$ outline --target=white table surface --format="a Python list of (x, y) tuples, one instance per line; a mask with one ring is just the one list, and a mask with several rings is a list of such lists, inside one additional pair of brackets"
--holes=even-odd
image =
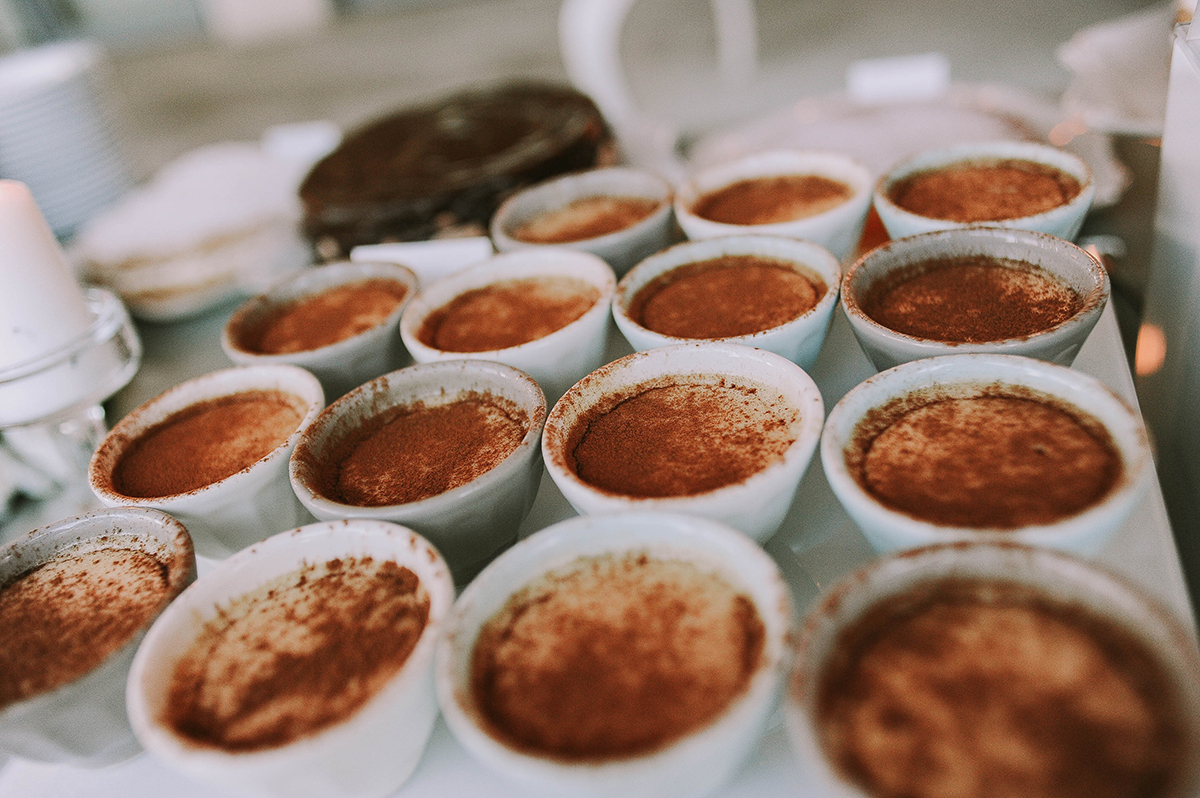
[[(825, 480), (818, 456), (814, 458), (780, 532), (764, 546), (781, 567), (793, 591), (796, 607), (804, 612), (824, 589), (873, 555), (868, 543), (839, 505)], [(148, 753), (123, 763), (94, 771), (13, 759), (0, 772), (0, 796), (119, 798), (218, 798), (231, 794), (171, 772)], [(1097, 558), (1101, 564), (1127, 576), (1171, 609), (1191, 631), (1196, 627), (1161, 494), (1156, 480), (1128, 521)], [(109, 407), (117, 415), (183, 379), (229, 365), (214, 344), (230, 308), (182, 325), (147, 327), (144, 336), (147, 352), (141, 373)], [(425, 755), (413, 777), (394, 794), (408, 798), (465, 798), (489, 796), (518, 798), (521, 792), (468, 757), (439, 718)], [(717, 793), (722, 796), (803, 795), (803, 791), (778, 712), (745, 766), (732, 783)], [(861, 352), (842, 314), (838, 312), (822, 353), (811, 374), (822, 390), (827, 411), (851, 388), (875, 372)], [(1133, 382), (1124, 356), (1115, 316), (1110, 305), (1080, 353), (1074, 368), (1096, 377), (1132, 405), (1137, 405)], [(575, 514), (547, 476), (543, 478), (538, 498), (521, 531), (527, 535)], [(608, 352), (613, 358), (631, 351), (614, 329)], [(177, 348), (186, 343), (189, 356), (179, 358)]]

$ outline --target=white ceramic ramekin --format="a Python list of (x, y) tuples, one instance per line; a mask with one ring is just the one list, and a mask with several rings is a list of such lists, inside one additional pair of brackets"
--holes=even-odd
[[(309, 372), (296, 366), (282, 364), (231, 368), (210, 373), (177, 385), (133, 410), (110, 430), (90, 462), (89, 482), (97, 498), (107, 506), (134, 506), (160, 509), (183, 521), (191, 534), (198, 554), (208, 557), (221, 558), (248, 545), (310, 519), (292, 491), (287, 478), (287, 462), (302, 432), (324, 407), (324, 396), (319, 381)], [(244, 469), (217, 482), (183, 493), (164, 497), (136, 498), (119, 493), (112, 485), (112, 472), (126, 450), (146, 431), (176, 413), (196, 403), (250, 391), (277, 391), (294, 397), (301, 421), (286, 439), (270, 453)]]
[[(820, 437), (824, 414), (823, 400), (815, 383), (800, 367), (773, 353), (734, 344), (716, 343), (690, 343), (662, 347), (630, 355), (601, 367), (576, 384), (553, 408), (546, 422), (542, 451), (547, 470), (565, 498), (580, 514), (643, 511), (683, 513), (718, 520), (740, 530), (763, 543), (777, 531), (789, 508)], [(588, 413), (637, 387), (676, 376), (682, 380), (697, 379), (757, 387), (768, 397), (779, 397), (798, 412), (792, 428), (796, 438), (780, 460), (736, 483), (698, 494), (657, 498), (634, 497), (607, 492), (581, 480), (570, 465), (568, 447), (578, 424), (585, 423)]]
[[(409, 777), (418, 764), (438, 713), (431, 674), (435, 643), (455, 595), (447, 567), (437, 551), (423, 538), (402, 526), (371, 520), (349, 520), (313, 524), (279, 534), (238, 553), (195, 582), (153, 625), (139, 649), (130, 670), (127, 690), (129, 719), (140, 742), (163, 763), (190, 776), (250, 796), (298, 798), (336, 795), (348, 798), (381, 798), (392, 793)], [(198, 745), (179, 736), (163, 718), (176, 667), (207, 623), (215, 619), (221, 609), (273, 579), (328, 560), (363, 557), (395, 562), (415, 573), (431, 599), (428, 619), (418, 642), (399, 671), (357, 711), (338, 723), (276, 748), (237, 753)]]
[(154, 618), (196, 577), (196, 565), (191, 540), (185, 527), (166, 513), (150, 509), (126, 507), (101, 510), (69, 518), (34, 531), (0, 548), (0, 586), (60, 555), (106, 549), (132, 550), (147, 553), (162, 563), (169, 591), (161, 607), (121, 646), (90, 672), (67, 684), (0, 709), (0, 750), (31, 759), (92, 767), (106, 765), (131, 757), (141, 750), (125, 712), (125, 684), (136, 649)]
[(893, 167), (878, 182), (874, 192), (873, 205), (890, 237), (896, 239), (922, 233), (968, 226), (963, 223), (919, 215), (898, 206), (891, 199), (892, 188), (899, 182), (919, 172), (929, 171), (967, 161), (1024, 160), (1056, 168), (1079, 180), (1081, 192), (1068, 203), (1035, 215), (985, 222), (989, 225), (1037, 231), (1070, 240), (1076, 236), (1095, 196), (1095, 185), (1090, 168), (1085, 161), (1071, 153), (1046, 144), (1015, 141), (994, 141), (965, 143), (944, 149), (924, 152)]
[[(672, 188), (662, 177), (646, 170), (628, 167), (613, 167), (565, 175), (524, 189), (509, 197), (494, 214), (490, 226), (490, 235), (498, 251), (505, 252), (523, 249), (557, 246), (594, 254), (605, 260), (619, 276), (644, 258), (670, 244), (673, 238)], [(560, 209), (577, 200), (598, 197), (651, 199), (662, 204), (652, 214), (625, 229), (592, 238), (552, 245), (526, 242), (511, 236), (512, 231), (542, 213)]]
[[(500, 551), (515, 542), (518, 527), (533, 505), (542, 473), (539, 444), (546, 415), (546, 402), (541, 390), (529, 375), (503, 364), (479, 360), (456, 360), (416, 365), (381, 377), (355, 389), (325, 410), (302, 436), (290, 463), (291, 485), (302, 504), (319, 519), (366, 518), (403, 523), (430, 539), (447, 560), (458, 582), (465, 583)], [(471, 392), (494, 395), (515, 404), (527, 413), (529, 428), (516, 449), (499, 465), (468, 483), (435, 496), (404, 504), (374, 507), (355, 506), (328, 498), (320, 492), (316, 466), (343, 438), (368, 420), (391, 408), (421, 402), (442, 403)]]
[[(439, 643), (435, 663), (436, 684), (443, 714), (454, 735), (471, 754), (530, 794), (544, 794), (575, 798), (619, 796), (650, 798), (667, 795), (686, 798), (708, 794), (730, 779), (758, 739), (776, 703), (781, 673), (788, 667), (786, 639), (791, 619), (791, 597), (774, 561), (749, 539), (723, 524), (699, 518), (655, 513), (631, 513), (572, 518), (538, 532), (498, 558), (461, 594)], [(746, 690), (715, 720), (661, 749), (624, 758), (584, 763), (565, 762), (515, 749), (486, 731), (471, 689), (471, 657), (481, 626), (501, 609), (513, 593), (549, 571), (582, 557), (643, 551), (659, 558), (684, 560), (722, 576), (753, 601), (765, 629), (762, 659)]]
[[(284, 363), (304, 367), (320, 379), (326, 397), (333, 400), (366, 381), (406, 365), (407, 356), (398, 332), (398, 323), (404, 309), (418, 291), (417, 278), (409, 268), (395, 264), (346, 261), (311, 269), (293, 276), (271, 288), (267, 293), (250, 299), (236, 310), (223, 330), (221, 345), (227, 356), (237, 365), (251, 365)], [(253, 327), (283, 306), (339, 286), (361, 282), (366, 280), (386, 280), (402, 286), (406, 292), (403, 299), (385, 319), (373, 327), (349, 338), (315, 349), (283, 354), (263, 354), (242, 347), (238, 330)]]
[[(1096, 259), (1069, 241), (1045, 234), (1022, 230), (975, 226), (926, 233), (886, 243), (859, 259), (847, 272), (842, 283), (842, 305), (857, 340), (873, 364), (881, 370), (916, 359), (949, 354), (984, 353), (1023, 355), (1069, 367), (1101, 315), (1111, 292), (1107, 271)], [(954, 343), (913, 336), (887, 328), (864, 313), (861, 302), (872, 287), (890, 274), (922, 262), (969, 256), (982, 256), (1030, 263), (1061, 279), (1081, 297), (1082, 305), (1074, 315), (1054, 327), (1023, 337), (983, 343)]]
[[(694, 240), (722, 236), (752, 234), (774, 235), (808, 240), (826, 248), (839, 260), (845, 260), (853, 253), (861, 236), (871, 202), (873, 177), (866, 167), (844, 154), (824, 151), (779, 150), (755, 154), (705, 169), (677, 188), (675, 202), (676, 219), (688, 238)], [(744, 180), (789, 175), (816, 175), (844, 183), (852, 189), (851, 197), (841, 204), (822, 213), (787, 222), (757, 225), (739, 225), (716, 222), (696, 215), (692, 209), (702, 196)]]
[(1179, 696), (1181, 716), (1189, 722), (1186, 760), (1182, 763), (1180, 783), (1162, 794), (1176, 798), (1195, 795), (1200, 785), (1200, 663), (1192, 632), (1126, 580), (1068, 554), (1042, 548), (1000, 543), (962, 543), (929, 547), (879, 559), (848, 575), (829, 589), (804, 622), (799, 635), (795, 664), (784, 701), (789, 736), (796, 752), (806, 794), (826, 798), (871, 798), (870, 794), (840, 772), (830, 762), (819, 740), (816, 702), (823, 671), (840, 633), (882, 602), (917, 587), (947, 579), (978, 579), (1028, 587), (1069, 611), (1082, 608), (1106, 620), (1144, 644), (1159, 659)]
[(821, 279), (825, 286), (825, 293), (815, 306), (794, 319), (776, 327), (748, 335), (714, 339), (721, 342), (755, 347), (776, 353), (806, 369), (811, 369), (820, 351), (837, 303), (841, 275), (838, 261), (824, 247), (808, 242), (774, 236), (751, 236), (747, 235), (709, 239), (678, 244), (641, 262), (620, 281), (612, 301), (613, 314), (617, 327), (636, 351), (685, 342), (691, 340), (659, 333), (642, 326), (629, 315), (630, 306), (637, 293), (649, 283), (664, 274), (684, 265), (734, 255), (751, 255), (785, 261), (800, 274)]
[[(827, 480), (836, 497), (877, 551), (884, 552), (955, 541), (1003, 540), (1062, 549), (1085, 555), (1095, 554), (1130, 515), (1150, 481), (1152, 465), (1146, 432), (1140, 415), (1096, 379), (1067, 368), (1024, 357), (1008, 355), (969, 354), (945, 356), (910, 362), (873, 376), (847, 393), (830, 412), (822, 435), (821, 458)], [(1004, 394), (1006, 388), (1015, 396), (1041, 395), (1086, 414), (1104, 425), (1122, 462), (1123, 472), (1117, 483), (1098, 503), (1055, 523), (1009, 529), (984, 529), (939, 525), (892, 509), (864, 489), (850, 471), (846, 453), (866, 443), (857, 436), (860, 425), (889, 405), (915, 395), (933, 402), (938, 398)], [(913, 409), (921, 404), (908, 400)]]
[[(610, 303), (617, 282), (611, 268), (596, 255), (559, 248), (539, 248), (503, 254), (431, 284), (416, 297), (401, 316), (400, 331), (405, 345), (418, 363), (448, 360), (476, 359), (501, 362), (526, 372), (536, 379), (551, 403), (583, 376), (603, 363), (609, 328)], [(465, 292), (482, 288), (498, 282), (552, 276), (575, 278), (598, 290), (596, 302), (581, 317), (544, 337), (505, 349), (474, 352), (451, 352), (428, 346), (419, 339), (418, 334), (427, 317)]]

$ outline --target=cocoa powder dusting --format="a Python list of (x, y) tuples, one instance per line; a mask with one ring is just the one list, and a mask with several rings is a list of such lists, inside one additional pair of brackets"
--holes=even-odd
[(427, 346), (449, 352), (474, 352), (498, 350), (520, 345), (549, 335), (581, 317), (595, 305), (600, 296), (599, 289), (579, 279), (560, 276), (543, 276), (534, 278), (503, 281), (465, 292), (427, 316), (416, 337)]
[(637, 197), (603, 196), (591, 196), (575, 200), (563, 207), (541, 213), (515, 228), (511, 233), (512, 238), (525, 242), (547, 244), (575, 242), (607, 235), (633, 226), (654, 213), (663, 203), (659, 200)]
[(819, 677), (816, 712), (821, 744), (837, 769), (876, 798), (978, 798), (982, 796), (1021, 796), (1025, 798), (1154, 798), (1175, 794), (1187, 756), (1187, 727), (1166, 669), (1143, 642), (1108, 619), (1016, 583), (970, 579), (950, 579), (926, 583), (877, 604), (840, 634)]
[(774, 328), (791, 321), (813, 308), (827, 293), (827, 286), (818, 275), (802, 273), (786, 261), (752, 255), (729, 255), (677, 267), (649, 282), (634, 295), (629, 308), (629, 316), (640, 325), (660, 334), (692, 339), (714, 339), (748, 335)]
[(1083, 305), (1082, 297), (1058, 277), (1032, 264), (983, 256), (964, 256), (923, 262), (894, 272), (870, 287), (861, 300), (862, 311), (884, 327), (915, 337), (955, 343), (984, 343), (1024, 337), (1050, 329), (1075, 315)]
[(332, 560), (282, 576), (226, 605), (204, 628), (174, 668), (166, 702), (164, 722), (193, 744), (238, 752), (274, 748), (317, 733), (352, 716), (377, 694), (407, 661), (427, 624), (431, 599), (414, 572), (393, 562), (364, 557)]
[(892, 187), (889, 198), (899, 207), (922, 216), (965, 223), (1007, 220), (1039, 214), (1070, 202), (1081, 192), (1082, 186), (1076, 178), (1054, 167), (1036, 162), (1013, 159), (981, 159), (961, 162), (945, 167), (919, 172), (899, 181)]
[(568, 761), (597, 761), (637, 755), (663, 747), (715, 720), (746, 688), (763, 661), (764, 627), (754, 603), (720, 576), (683, 561), (655, 558), (641, 552), (580, 558), (520, 589), (482, 629), (470, 657), (473, 699), (492, 735), (514, 747)]
[(779, 397), (769, 397), (754, 386), (731, 384), (723, 380), (710, 382), (698, 381), (639, 387), (610, 407), (598, 407), (580, 417), (568, 443), (568, 464), (580, 479), (598, 489), (621, 495), (640, 497), (659, 497), (693, 495), (737, 483), (781, 460), (796, 438), (797, 411)]
[(331, 448), (330, 453), (315, 465), (317, 491), (335, 501), (358, 506), (386, 506), (417, 501), (452, 490), (495, 468), (519, 446), (530, 426), (529, 415), (514, 404), (496, 396), (471, 392), (445, 404), (418, 403), (392, 408), (364, 422), (359, 428)]
[(848, 465), (867, 491), (892, 509), (935, 524), (973, 528), (1013, 529), (1029, 525), (1054, 523), (1094, 506), (1113, 490), (1124, 472), (1121, 457), (1101, 424), (1074, 409), (1047, 399), (995, 395), (945, 399), (909, 409), (867, 441), (858, 442), (862, 459), (847, 458)]
[(370, 279), (333, 287), (319, 293), (293, 301), (273, 311), (257, 323), (235, 331), (234, 336), (238, 346), (246, 351), (271, 355), (308, 351), (331, 345), (359, 334), (380, 324), (402, 303), (408, 291), (404, 283), (383, 279)]
[(116, 492), (130, 497), (151, 498), (185, 493), (219, 481), (252, 465), (279, 447), (296, 430), (303, 418), (297, 397), (277, 391), (249, 391), (198, 402), (176, 413), (145, 431), (126, 448), (113, 469), (112, 486)]
[(38, 567), (19, 576), (0, 588), (0, 708), (70, 683), (93, 670), (124, 645), (153, 618), (166, 601), (170, 590), (165, 564), (145, 552), (126, 549), (99, 549), (61, 552)]
[(695, 215), (714, 222), (739, 225), (756, 225), (780, 223), (818, 215), (843, 203), (852, 197), (853, 190), (844, 183), (817, 175), (783, 175), (743, 180), (701, 196), (696, 202), (692, 210)]

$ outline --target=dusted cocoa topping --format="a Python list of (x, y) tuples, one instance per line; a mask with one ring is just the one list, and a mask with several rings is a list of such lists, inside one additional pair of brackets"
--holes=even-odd
[(1091, 611), (1013, 582), (951, 579), (923, 584), (877, 604), (840, 634), (818, 680), (816, 713), (821, 745), (836, 768), (876, 798), (978, 798), (982, 796), (1021, 796), (1025, 798), (1153, 798), (1175, 794), (1187, 753), (1187, 723), (1177, 709), (1176, 695), (1165, 667), (1138, 637)]
[(531, 426), (528, 414), (512, 403), (498, 396), (471, 392), (444, 404), (417, 403), (390, 409), (366, 421), (330, 449), (330, 453), (312, 465), (317, 482), (312, 487), (331, 500), (357, 506), (388, 506), (422, 500), (462, 486), (496, 467), (518, 447)]
[(491, 733), (503, 742), (532, 753), (570, 761), (597, 761), (642, 754), (662, 747), (710, 723), (747, 689), (762, 660), (765, 628), (753, 602), (720, 576), (683, 561), (655, 558), (643, 553), (583, 557), (542, 577), (518, 591), (482, 629), (471, 656), (472, 695)]
[(176, 413), (145, 431), (125, 449), (112, 471), (112, 489), (123, 495), (141, 498), (165, 497), (188, 492), (217, 482), (252, 465), (279, 447), (299, 426), (303, 418), (298, 397), (278, 391), (248, 391), (237, 394), (198, 402)]
[(0, 588), (0, 708), (67, 684), (89, 673), (124, 645), (158, 613), (170, 593), (166, 567), (160, 560), (139, 550), (100, 549), (62, 552), (34, 569), (19, 576)]
[(544, 337), (568, 325), (582, 316), (595, 305), (600, 296), (600, 289), (580, 279), (562, 276), (541, 276), (532, 278), (500, 281), (481, 288), (467, 291), (427, 316), (417, 333), (417, 338), (428, 347), (450, 352), (474, 352), (498, 350), (516, 346)]
[(245, 351), (270, 355), (293, 353), (318, 349), (352, 337), (379, 325), (402, 303), (407, 293), (407, 287), (402, 283), (385, 279), (369, 279), (333, 287), (311, 296), (301, 298), (278, 308), (256, 323), (236, 330), (234, 335), (237, 345)]
[(515, 228), (510, 234), (512, 238), (528, 243), (550, 244), (575, 242), (607, 235), (633, 226), (654, 213), (663, 203), (658, 200), (638, 197), (592, 196), (578, 199), (561, 208), (543, 212)]
[(277, 578), (224, 606), (204, 628), (174, 668), (166, 703), (164, 723), (196, 745), (240, 752), (278, 747), (319, 732), (352, 716), (377, 694), (408, 660), (428, 622), (431, 599), (415, 573), (397, 563), (365, 557), (329, 560)]
[(817, 175), (784, 175), (743, 180), (702, 195), (691, 210), (696, 216), (719, 223), (739, 225), (759, 225), (781, 223), (817, 215), (844, 203), (853, 195), (853, 190), (842, 182)]
[(851, 473), (869, 493), (892, 509), (937, 525), (977, 528), (1013, 529), (1025, 526), (1055, 523), (1096, 505), (1112, 491), (1123, 475), (1123, 462), (1103, 424), (1059, 400), (1035, 395), (997, 393), (961, 398), (950, 397), (924, 402), (916, 395), (886, 423), (861, 424), (846, 458)]
[(891, 189), (889, 199), (898, 206), (912, 213), (931, 218), (967, 223), (1007, 220), (1039, 214), (1070, 202), (1081, 192), (1082, 186), (1076, 178), (1052, 166), (1031, 161), (1012, 159), (978, 159), (920, 172), (898, 181)]
[(803, 273), (787, 261), (753, 255), (728, 255), (675, 268), (649, 282), (634, 295), (629, 308), (629, 317), (642, 326), (660, 334), (689, 339), (713, 339), (749, 335), (776, 327), (791, 321), (813, 308), (829, 290), (816, 274)]
[(1054, 327), (1075, 315), (1084, 303), (1080, 295), (1055, 275), (1030, 263), (979, 255), (941, 259), (916, 264), (888, 275), (868, 290), (861, 302), (862, 311), (876, 322), (892, 330), (916, 337), (955, 343), (985, 343), (1029, 336)]
[(723, 378), (681, 374), (659, 384), (645, 384), (580, 416), (566, 446), (568, 466), (581, 480), (600, 490), (633, 497), (660, 497), (693, 495), (737, 483), (783, 459), (788, 448), (795, 442), (799, 412), (784, 400), (755, 385), (731, 383)]

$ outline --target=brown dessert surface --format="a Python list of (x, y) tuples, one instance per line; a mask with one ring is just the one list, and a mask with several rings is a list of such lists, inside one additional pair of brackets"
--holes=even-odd
[(727, 255), (674, 268), (649, 282), (634, 295), (629, 306), (629, 316), (640, 325), (660, 334), (689, 339), (714, 339), (748, 335), (774, 328), (793, 320), (815, 307), (829, 289), (818, 275), (802, 273), (786, 261), (753, 255)]
[(699, 217), (719, 223), (739, 225), (757, 225), (781, 223), (814, 216), (829, 210), (847, 201), (853, 194), (852, 188), (842, 182), (818, 175), (783, 175), (742, 180), (703, 195), (695, 202), (692, 212)]
[(442, 404), (417, 403), (389, 409), (361, 424), (359, 428), (331, 447), (330, 453), (315, 464), (316, 489), (331, 500), (357, 506), (386, 506), (419, 501), (459, 487), (495, 468), (518, 447), (531, 426), (528, 414), (513, 403), (491, 394), (470, 393)]
[(1024, 337), (1050, 329), (1075, 315), (1083, 305), (1082, 296), (1055, 275), (1030, 263), (979, 255), (939, 259), (906, 267), (884, 277), (866, 292), (861, 303), (863, 312), (884, 327), (919, 338), (958, 343), (984, 343)]
[(661, 201), (642, 197), (597, 195), (574, 200), (563, 207), (543, 212), (513, 229), (510, 235), (519, 241), (546, 244), (575, 242), (607, 235), (631, 227), (645, 219), (663, 205)]
[(568, 465), (581, 480), (605, 492), (637, 497), (660, 497), (693, 495), (737, 483), (783, 459), (788, 448), (796, 441), (797, 409), (755, 386), (715, 379), (707, 382), (680, 375), (660, 384), (640, 386), (609, 406), (599, 406), (581, 416), (568, 444)]
[(0, 707), (61, 687), (89, 673), (133, 638), (159, 612), (170, 592), (166, 566), (154, 556), (137, 550), (96, 548), (84, 551), (65, 551), (0, 587)]
[(927, 583), (881, 602), (840, 634), (819, 678), (816, 713), (821, 745), (837, 769), (876, 798), (978, 798), (982, 796), (1022, 796), (1026, 798), (1154, 798), (1176, 793), (1177, 781), (1187, 756), (1187, 724), (1178, 711), (1171, 680), (1158, 658), (1136, 636), (1089, 610), (1014, 583), (962, 578)]
[(1098, 503), (1115, 488), (1123, 473), (1122, 459), (1101, 423), (1077, 410), (1048, 399), (1021, 396), (987, 395), (968, 398), (948, 398), (911, 408), (862, 443), (861, 463), (851, 471), (869, 493), (892, 509), (937, 525), (1007, 529), (1059, 522)]
[(417, 332), (417, 338), (427, 346), (447, 352), (474, 352), (498, 350), (516, 346), (545, 337), (577, 320), (595, 305), (600, 296), (600, 289), (580, 279), (563, 276), (540, 276), (531, 278), (500, 281), (481, 288), (466, 291), (428, 315)]
[(279, 447), (296, 430), (303, 418), (297, 397), (278, 391), (247, 391), (227, 396), (198, 402), (183, 409), (147, 430), (130, 443), (115, 465), (112, 475), (112, 486), (116, 492), (130, 497), (149, 498), (182, 494), (219, 481), (252, 465)]
[(368, 279), (362, 281), (335, 286), (315, 294), (292, 301), (272, 311), (261, 321), (235, 333), (236, 342), (244, 350), (267, 355), (286, 354), (314, 350), (343, 341), (379, 325), (402, 303), (408, 291), (403, 283), (385, 279)]
[(637, 755), (662, 747), (715, 720), (746, 688), (761, 664), (765, 630), (754, 603), (721, 576), (684, 561), (655, 558), (642, 553), (583, 557), (542, 577), (518, 591), (482, 629), (471, 654), (472, 695), (491, 733), (507, 744), (536, 754), (571, 761), (601, 760)]
[(431, 599), (415, 573), (395, 562), (364, 557), (329, 560), (279, 577), (227, 604), (203, 629), (173, 669), (163, 720), (192, 744), (241, 752), (274, 748), (317, 733), (352, 716), (374, 697), (407, 661), (427, 624)]
[(963, 223), (972, 223), (1020, 218), (1039, 214), (1070, 202), (1081, 192), (1082, 186), (1076, 178), (1054, 167), (1036, 162), (1016, 159), (978, 159), (920, 172), (898, 181), (890, 190), (890, 199), (898, 206), (920, 216)]

